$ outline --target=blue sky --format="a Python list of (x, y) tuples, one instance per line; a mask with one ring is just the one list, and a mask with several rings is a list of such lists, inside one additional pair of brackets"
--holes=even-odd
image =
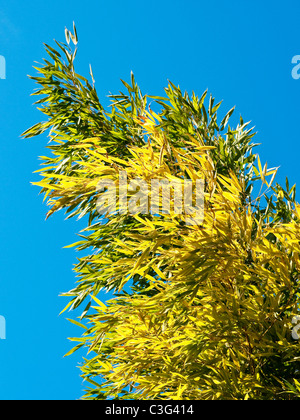
[(278, 180), (282, 183), (287, 175), (291, 185), (300, 183), (298, 164), (300, 149), (300, 81), (292, 78), (292, 57), (300, 54), (299, 20), (300, 5), (298, 1), (239, 1), (165, 0), (145, 2), (141, 1), (58, 1), (44, 2), (33, 0), (26, 3), (14, 0), (0, 4), (0, 54), (6, 59), (6, 80), (0, 80), (0, 193), (0, 258), (1, 264), (0, 315), (6, 319), (6, 339), (0, 340), (0, 399), (79, 399), (83, 393), (83, 385), (78, 366), (84, 353), (76, 353), (69, 357), (62, 357), (73, 345), (66, 339), (82, 333), (65, 319), (73, 314), (58, 315), (68, 300), (58, 295), (74, 287), (75, 278), (72, 268), (78, 256), (74, 250), (62, 248), (77, 240), (76, 233), (84, 227), (84, 221), (66, 220), (61, 212), (45, 221), (46, 208), (38, 189), (29, 183), (39, 178), (32, 172), (39, 168), (38, 156), (45, 154), (46, 135), (30, 140), (21, 140), (20, 133), (44, 117), (33, 105), (34, 99), (30, 94), (36, 86), (26, 75), (36, 73), (32, 68), (34, 61), (41, 62), (44, 56), (43, 42), (53, 45), (53, 38), (63, 42), (65, 25), (71, 29), (75, 20), (79, 38), (77, 61), (77, 72), (87, 76), (91, 63), (99, 96), (105, 105), (109, 92), (116, 93), (121, 87), (120, 79), (129, 80), (131, 69), (144, 94), (162, 95), (168, 79), (183, 89), (201, 95), (207, 87), (217, 101), (222, 100), (221, 117), (235, 104), (237, 119), (241, 113), (245, 121), (251, 120), (257, 131), (256, 141), (262, 144), (257, 150), (270, 167), (279, 166)]

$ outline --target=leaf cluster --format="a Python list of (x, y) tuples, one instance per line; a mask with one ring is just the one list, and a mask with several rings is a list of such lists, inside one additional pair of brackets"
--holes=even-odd
[[(91, 385), (85, 392), (85, 399), (300, 399), (299, 343), (291, 337), (292, 318), (299, 313), (300, 230), (299, 226), (300, 208), (295, 199), (295, 187), (274, 185), (277, 168), (268, 169), (254, 152), (253, 129), (241, 119), (235, 129), (229, 125), (232, 109), (218, 122), (219, 104), (205, 92), (199, 97), (193, 92), (191, 96), (169, 81), (164, 97), (143, 95), (132, 74), (130, 83), (123, 81), (126, 92), (111, 96), (111, 105), (107, 111), (99, 101), (92, 72), (90, 82), (75, 72), (74, 64), (77, 48), (76, 27), (72, 33), (66, 29), (66, 44), (57, 42), (58, 50), (45, 45), (49, 58), (37, 69), (39, 76), (31, 77), (40, 87), (34, 94), (43, 97), (36, 102), (47, 119), (22, 133), (27, 139), (48, 131), (50, 155), (42, 157), (41, 181), (37, 183), (50, 207), (46, 217), (63, 208), (68, 217), (87, 217), (87, 225), (75, 246), (78, 251), (89, 250), (89, 255), (79, 258), (75, 271), (78, 279), (75, 288), (63, 294), (70, 299), (65, 309), (83, 308), (79, 321), (70, 320), (84, 329), (82, 336), (72, 339), (78, 343), (70, 352), (82, 347), (88, 349), (81, 368), (82, 376)], [(121, 171), (126, 171), (129, 181), (138, 177), (148, 183), (154, 178), (175, 181), (205, 179), (204, 222), (200, 225), (186, 225), (184, 215), (171, 210), (169, 214), (128, 214), (118, 210), (100, 216), (97, 207), (99, 181), (112, 179), (118, 182)], [(112, 291), (113, 297), (104, 304), (99, 298), (99, 292)]]

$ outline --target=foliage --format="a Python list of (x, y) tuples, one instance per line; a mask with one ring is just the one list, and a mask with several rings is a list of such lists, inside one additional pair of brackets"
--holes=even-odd
[[(130, 84), (123, 82), (127, 92), (111, 96), (111, 108), (105, 111), (98, 98), (91, 71), (92, 83), (75, 72), (74, 61), (77, 48), (77, 34), (74, 26), (74, 33), (66, 30), (66, 44), (57, 42), (58, 51), (47, 45), (46, 50), (52, 61), (45, 60), (37, 69), (40, 75), (32, 78), (41, 87), (33, 94), (43, 96), (36, 102), (48, 120), (35, 125), (22, 134), (28, 139), (49, 130), (51, 157), (42, 157), (41, 182), (37, 183), (51, 207), (46, 217), (63, 208), (68, 217), (87, 217), (87, 226), (74, 246), (79, 250), (90, 250), (90, 255), (80, 258), (75, 268), (78, 278), (76, 287), (63, 295), (71, 298), (66, 308), (73, 309), (85, 302), (80, 320), (70, 320), (84, 328), (83, 334), (74, 340), (79, 343), (69, 353), (83, 346), (89, 351), (81, 367), (82, 375), (91, 385), (86, 390), (84, 399), (300, 399), (299, 342), (291, 337), (292, 318), (299, 313), (300, 231), (299, 227), (300, 207), (295, 201), (295, 186), (273, 184), (277, 169), (262, 167), (259, 156), (253, 152), (252, 138), (255, 134), (243, 120), (233, 129), (229, 124), (232, 108), (218, 124), (217, 113), (220, 105), (210, 96), (206, 107), (207, 91), (200, 98), (194, 93), (190, 96), (170, 82), (165, 90), (166, 97), (156, 97), (142, 94), (132, 74)], [(129, 181), (137, 177), (148, 183), (154, 178), (174, 180), (191, 179), (205, 179), (205, 216), (202, 225), (187, 225), (184, 214), (132, 214), (116, 211), (100, 216), (97, 210), (97, 201), (102, 193), (97, 190), (99, 180), (119, 179), (120, 171), (126, 171)], [(105, 289), (114, 292), (113, 298), (104, 303), (98, 297)]]

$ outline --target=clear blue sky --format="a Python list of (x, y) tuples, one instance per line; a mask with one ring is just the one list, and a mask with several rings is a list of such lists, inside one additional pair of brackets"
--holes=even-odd
[(262, 144), (257, 150), (270, 167), (280, 166), (278, 179), (282, 182), (288, 176), (291, 184), (300, 184), (298, 169), (300, 146), (300, 81), (292, 78), (292, 57), (300, 54), (299, 18), (300, 14), (300, 1), (216, 1), (188, 0), (115, 1), (92, 0), (85, 2), (74, 0), (44, 2), (32, 0), (26, 3), (14, 0), (0, 4), (0, 54), (6, 58), (6, 80), (0, 80), (0, 170), (1, 176), (0, 193), (0, 255), (1, 267), (0, 314), (6, 318), (7, 335), (5, 340), (0, 340), (0, 399), (79, 399), (84, 388), (78, 367), (83, 353), (62, 358), (72, 345), (66, 338), (81, 334), (81, 330), (65, 319), (73, 314), (57, 316), (68, 301), (58, 295), (73, 288), (75, 280), (72, 268), (77, 256), (75, 250), (62, 248), (77, 240), (76, 234), (84, 224), (75, 220), (66, 221), (61, 213), (45, 221), (46, 207), (38, 193), (40, 189), (29, 184), (39, 178), (33, 172), (39, 165), (38, 156), (45, 154), (46, 136), (24, 141), (19, 136), (27, 128), (40, 120), (43, 116), (33, 105), (34, 98), (29, 95), (36, 86), (26, 75), (35, 73), (31, 66), (45, 58), (43, 42), (53, 45), (53, 38), (64, 41), (64, 27), (72, 28), (72, 21), (76, 23), (79, 39), (77, 62), (77, 71), (88, 77), (89, 63), (92, 65), (99, 97), (107, 104), (106, 95), (121, 88), (120, 79), (129, 80), (131, 69), (145, 94), (162, 95), (168, 79), (190, 93), (193, 89), (200, 96), (207, 87), (217, 100), (224, 100), (220, 113), (236, 105), (236, 116), (242, 115), (245, 121), (251, 120), (258, 132), (256, 140)]

